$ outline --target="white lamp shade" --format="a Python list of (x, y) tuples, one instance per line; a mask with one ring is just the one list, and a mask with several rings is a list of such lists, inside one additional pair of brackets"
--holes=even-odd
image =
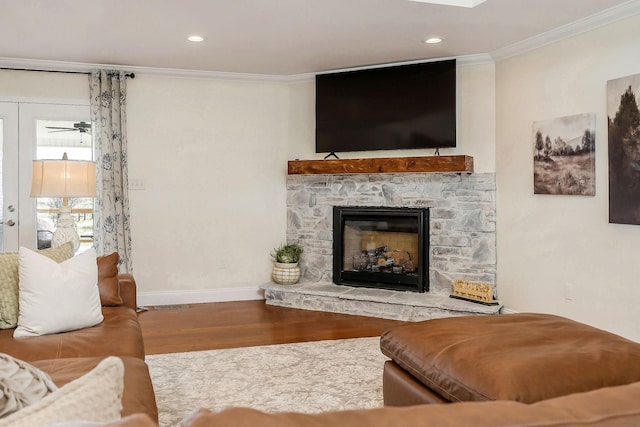
[(96, 163), (89, 161), (63, 160), (34, 160), (33, 163), (31, 197), (61, 197), (65, 198), (92, 197), (96, 197)]

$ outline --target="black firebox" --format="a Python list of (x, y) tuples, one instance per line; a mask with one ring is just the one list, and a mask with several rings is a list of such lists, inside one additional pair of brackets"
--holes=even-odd
[(419, 292), (426, 292), (429, 288), (428, 260), (429, 248), (429, 208), (352, 207), (335, 206), (333, 212), (333, 282), (339, 285), (345, 285)]

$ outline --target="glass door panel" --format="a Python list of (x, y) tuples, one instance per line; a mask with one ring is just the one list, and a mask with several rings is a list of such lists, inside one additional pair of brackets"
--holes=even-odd
[[(49, 246), (57, 218), (57, 209), (61, 204), (61, 199), (30, 198), (32, 159), (61, 159), (65, 151), (70, 160), (92, 160), (92, 141), (90, 129), (90, 113), (88, 104), (83, 105), (19, 103), (19, 160), (20, 168), (19, 173), (20, 221), (19, 240), (21, 246), (32, 248), (44, 248)], [(81, 245), (80, 252), (92, 245), (92, 222), (93, 200), (70, 199), (76, 221), (81, 217), (84, 229), (80, 228), (80, 234), (85, 236)], [(75, 212), (77, 207), (80, 212)]]
[(16, 103), (0, 102), (0, 204), (1, 208), (0, 213), (0, 251), (17, 251), (19, 243), (18, 228), (19, 213), (18, 180), (18, 107)]
[[(65, 154), (69, 160), (93, 160), (93, 150), (90, 123), (82, 121), (46, 120), (36, 120), (36, 159), (62, 159)], [(37, 223), (37, 243), (38, 249), (44, 249), (50, 247), (56, 221), (58, 209), (62, 206), (62, 198), (38, 198), (36, 207)], [(93, 198), (70, 198), (69, 203), (72, 209), (72, 216), (76, 225), (81, 244), (79, 251), (82, 252), (93, 245)]]

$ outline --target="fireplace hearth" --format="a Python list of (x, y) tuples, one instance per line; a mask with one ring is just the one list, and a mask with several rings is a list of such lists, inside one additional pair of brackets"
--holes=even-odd
[(429, 208), (358, 207), (334, 206), (333, 211), (333, 280), (335, 284), (404, 291), (427, 292), (429, 287), (428, 263), (429, 231)]

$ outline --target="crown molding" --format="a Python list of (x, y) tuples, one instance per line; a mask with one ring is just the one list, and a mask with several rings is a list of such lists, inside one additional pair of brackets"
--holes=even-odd
[(489, 54), (485, 53), (486, 54), (478, 54), (462, 56), (456, 58), (457, 66), (464, 66), (483, 65), (494, 64), (495, 62), (493, 58)]
[(555, 29), (494, 51), (489, 54), (496, 63), (504, 60), (533, 50), (598, 28), (632, 16), (640, 13), (640, 0), (632, 0), (617, 6)]
[(138, 76), (169, 77), (174, 78), (228, 80), (241, 81), (274, 82), (288, 83), (313, 78), (314, 74), (286, 75), (275, 75), (209, 71), (161, 68), (131, 66), (107, 64), (98, 64), (55, 61), (0, 57), (0, 69), (25, 70), (79, 73), (88, 73), (96, 69), (115, 69), (134, 73)]
[[(12, 58), (0, 57), (0, 68), (16, 70), (16, 71), (25, 70), (31, 70), (76, 73), (87, 73), (93, 69), (98, 68), (98, 65), (94, 64), (87, 64), (68, 62), (31, 59)], [(104, 69), (104, 65), (100, 67)]]
[[(195, 79), (204, 79), (234, 81), (255, 82), (296, 83), (314, 81), (316, 73), (306, 73), (291, 75), (275, 75), (193, 70), (161, 68), (99, 64), (79, 63), (59, 61), (36, 60), (15, 58), (0, 58), (0, 69), (31, 70), (77, 73), (88, 73), (96, 69), (116, 69), (134, 73), (138, 76)], [(425, 59), (384, 64), (379, 64), (370, 66), (328, 71), (329, 72), (347, 71), (385, 66), (405, 65), (445, 60), (455, 58), (459, 66), (486, 64), (493, 63), (491, 56), (487, 54), (480, 54), (457, 57), (449, 57)]]
[(478, 55), (455, 56), (432, 58), (411, 60), (388, 63), (374, 64), (363, 66), (329, 70), (319, 72), (315, 74), (324, 74), (340, 72), (346, 72), (363, 70), (387, 67), (418, 64), (456, 59), (457, 66), (485, 64), (494, 62), (490, 56), (486, 54), (476, 54)]
[(136, 76), (168, 77), (171, 78), (196, 79), (205, 79), (234, 81), (257, 82), (288, 83), (310, 79), (314, 78), (314, 74), (285, 75), (256, 74), (231, 72), (209, 71), (177, 69), (162, 68), (140, 67), (131, 66), (133, 67), (126, 67), (127, 71), (135, 72)]

